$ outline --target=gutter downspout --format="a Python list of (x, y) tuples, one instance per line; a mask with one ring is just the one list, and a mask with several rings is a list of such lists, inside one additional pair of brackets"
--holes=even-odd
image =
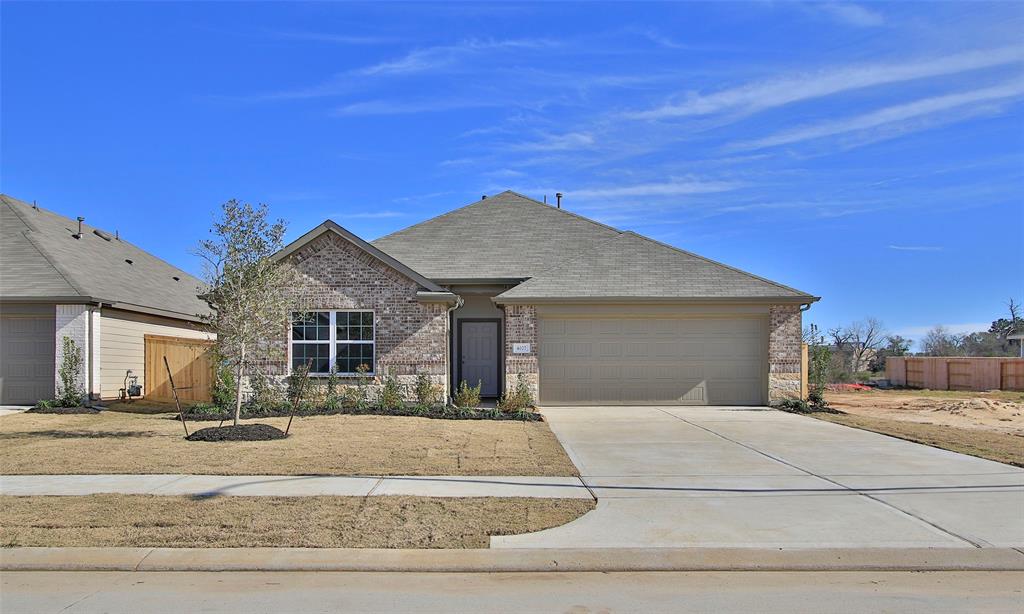
[(456, 295), (456, 301), (454, 305), (446, 310), (446, 326), (448, 329), (446, 339), (445, 365), (444, 396), (446, 405), (451, 402), (451, 385), (452, 365), (453, 339), (453, 311), (463, 306), (464, 302), (461, 296)]
[(94, 400), (95, 378), (94, 376), (97, 371), (98, 366), (96, 363), (97, 358), (96, 345), (96, 324), (95, 319), (96, 307), (93, 305), (89, 305), (87, 313), (87, 336), (88, 346), (87, 350), (88, 354), (87, 381), (87, 397), (90, 407)]

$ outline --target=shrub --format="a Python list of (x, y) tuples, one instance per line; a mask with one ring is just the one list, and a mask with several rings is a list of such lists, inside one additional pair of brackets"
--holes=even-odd
[(218, 360), (211, 393), (212, 404), (225, 410), (229, 410), (234, 408), (236, 400), (236, 384), (235, 377), (227, 363)]
[(287, 378), (287, 397), (286, 401), (297, 408), (302, 405), (304, 400), (308, 400), (311, 392), (309, 388), (309, 374), (312, 364), (309, 360), (308, 362), (293, 368), (291, 373)]
[(478, 384), (474, 387), (470, 387), (466, 381), (462, 380), (459, 385), (453, 400), (456, 407), (462, 409), (470, 408), (475, 409), (480, 405), (482, 382), (478, 380)]
[(194, 404), (185, 411), (187, 416), (206, 417), (228, 417), (229, 407), (221, 407), (214, 403), (206, 403), (203, 402)]
[(416, 399), (416, 407), (421, 410), (425, 410), (434, 407), (440, 401), (441, 393), (441, 387), (433, 383), (428, 375), (424, 374), (418, 374), (414, 386), (414, 392)]
[(339, 380), (336, 370), (333, 366), (324, 384), (324, 395), (323, 408), (329, 411), (335, 411), (343, 407), (343, 401), (342, 392), (339, 388)]
[(380, 408), (391, 411), (395, 411), (404, 407), (404, 387), (393, 374), (384, 377), (378, 396), (377, 403)]
[(502, 411), (509, 412), (513, 412), (522, 410), (532, 406), (534, 402), (531, 389), (527, 382), (524, 374), (519, 373), (517, 377), (517, 382), (515, 388), (510, 390), (506, 390), (498, 402), (498, 408)]
[(53, 409), (56, 405), (53, 400), (39, 400), (33, 408), (41, 410), (46, 410)]
[(369, 396), (367, 391), (367, 387), (370, 383), (370, 379), (368, 375), (369, 369), (367, 365), (363, 364), (359, 364), (356, 369), (356, 384), (354, 394), (353, 392), (354, 407), (358, 409), (367, 409), (369, 406)]
[(287, 408), (288, 402), (285, 392), (281, 386), (263, 373), (257, 372), (249, 375), (250, 397), (246, 409), (250, 412), (265, 412), (279, 410)]
[(63, 354), (61, 364), (58, 370), (59, 383), (58, 396), (56, 400), (57, 405), (63, 407), (77, 407), (83, 404), (85, 394), (81, 382), (83, 364), (82, 351), (71, 337), (64, 336), (62, 350)]
[(774, 406), (781, 410), (802, 413), (809, 413), (812, 411), (809, 403), (801, 399), (791, 398), (774, 403)]

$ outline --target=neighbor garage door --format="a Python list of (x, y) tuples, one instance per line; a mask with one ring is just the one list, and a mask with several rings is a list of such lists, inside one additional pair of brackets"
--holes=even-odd
[(53, 316), (44, 317), (10, 316), (0, 316), (0, 404), (32, 404), (41, 399), (51, 399), (54, 395), (54, 381), (55, 369), (54, 362), (55, 324)]
[(542, 318), (540, 322), (540, 395), (542, 404), (646, 404), (743, 405), (764, 403), (766, 394), (766, 322), (764, 317), (729, 318)]

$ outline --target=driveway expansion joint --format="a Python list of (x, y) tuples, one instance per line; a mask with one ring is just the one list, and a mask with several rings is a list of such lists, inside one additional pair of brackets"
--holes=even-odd
[(917, 515), (893, 505), (869, 493), (847, 486), (828, 477), (814, 472), (747, 444), (737, 441), (710, 428), (695, 423), (660, 409), (666, 414), (684, 422), (772, 460), (805, 473), (810, 476), (829, 482), (880, 504), (901, 514), (909, 517), (932, 528), (969, 544), (976, 548), (982, 548), (993, 545), (989, 543), (969, 538), (954, 532)]

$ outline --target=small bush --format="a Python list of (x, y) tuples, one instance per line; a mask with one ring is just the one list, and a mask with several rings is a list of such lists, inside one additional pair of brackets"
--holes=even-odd
[(288, 407), (288, 401), (285, 390), (277, 383), (263, 373), (256, 372), (249, 376), (250, 390), (250, 397), (245, 408), (251, 412), (266, 412), (284, 409)]
[(530, 387), (524, 374), (520, 373), (517, 377), (517, 382), (515, 388), (510, 390), (506, 390), (498, 402), (498, 407), (501, 411), (510, 412), (519, 411), (533, 406), (534, 401)]
[(809, 413), (812, 411), (809, 403), (801, 399), (792, 398), (790, 399), (785, 399), (774, 404), (776, 408), (781, 410), (799, 413)]
[(312, 396), (309, 384), (309, 374), (312, 364), (311, 360), (292, 369), (292, 373), (287, 378), (287, 402), (292, 405), (297, 409), (308, 402), (309, 397)]
[(40, 400), (35, 404), (34, 409), (42, 410), (46, 410), (53, 409), (56, 405), (53, 400)]
[(391, 411), (399, 410), (404, 407), (404, 387), (397, 379), (394, 375), (389, 375), (383, 378), (382, 384), (377, 399), (377, 403), (380, 408)]
[(230, 365), (224, 360), (218, 358), (215, 354), (214, 361), (216, 365), (213, 385), (211, 391), (211, 395), (212, 403), (218, 407), (228, 410), (235, 407), (236, 398), (236, 379)]
[(329, 411), (334, 411), (343, 407), (343, 401), (342, 392), (339, 388), (339, 379), (337, 375), (336, 369), (332, 367), (329, 375), (324, 383), (323, 408)]
[(216, 418), (223, 417), (227, 417), (228, 413), (226, 409), (219, 406), (215, 403), (198, 403), (186, 409), (185, 414), (189, 417), (211, 417)]
[(807, 400), (812, 406), (823, 408), (828, 407), (828, 403), (824, 396), (824, 390), (820, 388), (816, 388), (809, 391)]
[(84, 363), (81, 349), (69, 336), (64, 336), (63, 340), (61, 365), (58, 370), (59, 384), (56, 405), (63, 407), (77, 407), (83, 404), (85, 394), (80, 382)]
[(456, 408), (463, 409), (475, 409), (480, 405), (481, 397), (482, 381), (478, 381), (478, 384), (474, 387), (470, 387), (466, 381), (462, 379), (453, 399)]
[(428, 375), (424, 374), (418, 374), (414, 386), (414, 393), (416, 400), (416, 407), (421, 410), (429, 409), (435, 406), (439, 403), (441, 395), (441, 387), (433, 383)]

